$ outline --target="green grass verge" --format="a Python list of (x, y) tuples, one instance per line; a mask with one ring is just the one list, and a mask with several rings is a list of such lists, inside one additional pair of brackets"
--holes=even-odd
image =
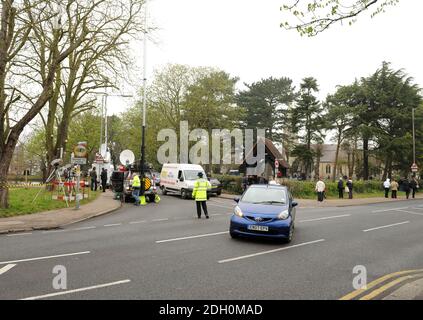
[[(64, 201), (52, 200), (52, 193), (47, 191), (43, 187), (36, 200), (32, 203), (35, 197), (40, 190), (40, 188), (32, 188), (26, 189), (22, 188), (18, 189), (9, 189), (9, 209), (0, 209), (0, 218), (5, 217), (9, 217), (30, 214), (57, 209), (66, 208), (66, 204)], [(90, 191), (90, 198), (81, 201), (81, 205), (85, 204), (96, 199), (100, 192), (101, 191), (93, 192)], [(75, 201), (69, 203), (69, 207), (75, 207)]]

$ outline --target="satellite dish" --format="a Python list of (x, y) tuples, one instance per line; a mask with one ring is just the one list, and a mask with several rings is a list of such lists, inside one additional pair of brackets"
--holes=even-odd
[(120, 153), (119, 159), (122, 165), (126, 166), (129, 165), (133, 164), (135, 160), (135, 156), (133, 152), (130, 150), (125, 150)]

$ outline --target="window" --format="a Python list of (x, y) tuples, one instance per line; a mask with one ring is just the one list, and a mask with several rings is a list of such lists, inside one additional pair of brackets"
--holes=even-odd
[(331, 166), (330, 165), (326, 165), (326, 174), (331, 174)]

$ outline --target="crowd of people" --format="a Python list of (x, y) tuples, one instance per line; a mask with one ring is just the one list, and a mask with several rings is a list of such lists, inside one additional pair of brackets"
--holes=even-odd
[(416, 193), (419, 188), (419, 184), (417, 178), (412, 176), (411, 180), (409, 180), (405, 177), (397, 181), (393, 178), (391, 182), (391, 179), (387, 178), (383, 185), (385, 192), (385, 198), (389, 198), (389, 192), (391, 192), (391, 198), (397, 198), (397, 191), (401, 191), (405, 192), (407, 200), (408, 199), (409, 199), (411, 193), (413, 200), (415, 197)]

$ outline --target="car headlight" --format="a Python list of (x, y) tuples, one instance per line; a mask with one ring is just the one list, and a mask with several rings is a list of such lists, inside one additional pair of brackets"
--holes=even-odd
[(238, 207), (240, 206), (236, 206), (234, 209), (234, 214), (240, 217), (243, 217), (243, 214), (240, 208)]
[(283, 220), (287, 219), (289, 216), (289, 211), (287, 210), (282, 211), (278, 216), (278, 219)]

